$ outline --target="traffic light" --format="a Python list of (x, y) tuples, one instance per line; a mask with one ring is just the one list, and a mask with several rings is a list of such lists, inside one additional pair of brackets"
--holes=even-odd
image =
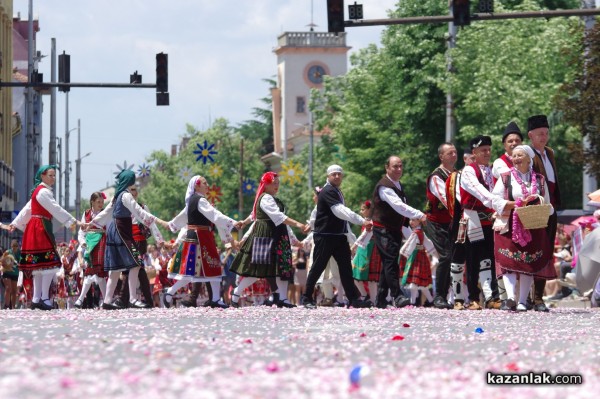
[(470, 25), (470, 17), (471, 19), (470, 10), (470, 0), (453, 0), (452, 4), (453, 12), (453, 21), (455, 26), (465, 26)]
[(160, 53), (156, 55), (156, 97), (157, 105), (169, 105), (168, 80), (168, 54)]
[(344, 23), (344, 0), (327, 0), (328, 29), (328, 32), (332, 33), (345, 32)]
[[(70, 83), (70, 55), (63, 53), (58, 56), (58, 75), (59, 75), (58, 79), (60, 83)], [(59, 87), (59, 91), (66, 92), (70, 92), (70, 87)]]
[(360, 5), (355, 2), (354, 1), (354, 5), (349, 5), (348, 8), (349, 13), (348, 13), (350, 21), (351, 20), (362, 20), (363, 18), (363, 5)]

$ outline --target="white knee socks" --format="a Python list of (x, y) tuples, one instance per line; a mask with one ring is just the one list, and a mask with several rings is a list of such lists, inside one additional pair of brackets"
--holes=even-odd
[(139, 272), (140, 268), (141, 267), (137, 266), (135, 267), (130, 269), (129, 272), (128, 283), (129, 287), (130, 299), (131, 304), (137, 300), (137, 290), (139, 283)]
[(282, 281), (280, 277), (276, 277), (276, 282), (280, 299), (282, 301), (288, 300), (287, 292), (288, 290), (288, 281)]
[(33, 293), (32, 302), (35, 303), (39, 303), (42, 297), (42, 277), (44, 277), (40, 274), (37, 274), (33, 276)]
[(244, 278), (240, 280), (238, 285), (235, 289), (232, 296), (232, 301), (236, 303), (239, 301), (240, 294), (248, 287), (258, 280), (257, 278), (253, 277), (244, 277)]
[(519, 303), (525, 305), (534, 280), (533, 276), (530, 275), (520, 274), (520, 288)]
[(112, 303), (114, 292), (116, 288), (120, 273), (122, 272), (118, 271), (110, 271), (107, 283), (105, 296), (104, 301), (104, 302), (108, 304)]
[(220, 283), (217, 281), (211, 281), (209, 282), (211, 287), (212, 295), (211, 301), (214, 302), (218, 302), (220, 299)]
[(92, 284), (93, 276), (86, 276), (84, 279), (82, 286), (80, 295), (78, 299), (77, 298), (77, 303), (82, 304)]
[(360, 281), (354, 280), (355, 286), (356, 286), (360, 293), (361, 297), (366, 297), (367, 293), (367, 292), (362, 281)]
[(378, 293), (378, 287), (377, 289), (378, 283), (376, 282), (370, 281), (369, 280), (368, 285), (370, 300), (374, 302), (376, 301), (377, 291)]
[(177, 280), (167, 291), (165, 295), (165, 301), (169, 303), (172, 303), (172, 296), (182, 287), (189, 283), (189, 280), (185, 279), (183, 280)]
[(464, 288), (465, 286), (463, 282), (464, 280), (464, 264), (451, 263), (451, 271), (452, 289), (454, 293), (454, 297), (455, 301), (458, 300), (464, 302), (465, 297)]
[(515, 300), (515, 291), (517, 280), (517, 275), (514, 273), (505, 273), (502, 277), (503, 283), (504, 281), (504, 286), (506, 291), (506, 295), (507, 299), (510, 299)]
[(484, 297), (487, 303), (492, 298), (492, 290), (491, 286), (492, 280), (492, 266), (491, 259), (485, 259), (480, 261), (480, 265), (479, 280)]
[(49, 289), (51, 284), (54, 277), (54, 275), (52, 274), (46, 274), (42, 276), (41, 298), (47, 305), (51, 305), (51, 301), (49, 299)]

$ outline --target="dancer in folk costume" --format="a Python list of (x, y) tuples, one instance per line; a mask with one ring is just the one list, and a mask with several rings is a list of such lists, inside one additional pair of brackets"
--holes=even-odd
[(501, 174), (509, 172), (510, 168), (513, 167), (512, 156), (512, 152), (515, 147), (521, 145), (523, 141), (523, 136), (516, 122), (510, 122), (506, 127), (503, 133), (502, 139), (502, 143), (506, 152), (492, 163), (492, 174), (494, 178), (494, 182), (498, 180)]
[[(367, 282), (368, 286), (368, 292), (370, 300), (374, 303), (377, 292), (377, 287), (381, 271), (381, 259), (377, 247), (372, 239), (373, 231), (368, 230), (362, 225), (360, 235), (352, 246), (351, 251), (355, 254), (352, 261), (352, 265), (353, 277), (356, 285), (365, 300), (367, 295), (364, 283)], [(368, 218), (371, 211), (371, 200), (366, 200), (361, 206), (360, 211), (360, 215), (364, 218)]]
[[(462, 173), (462, 169), (451, 173), (445, 183), (448, 211), (452, 219), (450, 226), (450, 242), (452, 246), (452, 252), (450, 274), (453, 300), (454, 300), (453, 306), (454, 310), (464, 310), (466, 294), (468, 291), (465, 282), (465, 276), (466, 256), (465, 243), (467, 219), (463, 219), (463, 211), (461, 203), (460, 188), (460, 184)], [(465, 167), (474, 162), (474, 158), (471, 147), (464, 148), (463, 159)]]
[[(106, 245), (106, 229), (93, 226), (87, 230), (79, 229), (78, 239), (80, 246), (83, 250), (80, 262), (83, 262), (83, 271), (84, 277), (80, 294), (74, 305), (77, 308), (81, 308), (88, 292), (93, 283), (96, 283), (99, 287), (104, 298), (106, 294), (106, 278), (108, 274), (104, 270), (104, 265)], [(81, 219), (82, 223), (90, 223), (102, 210), (106, 197), (104, 193), (100, 192), (93, 192), (90, 198), (90, 208), (85, 211)]]
[(235, 227), (239, 228), (241, 224), (223, 214), (210, 204), (205, 196), (209, 189), (206, 179), (201, 176), (195, 176), (190, 179), (185, 197), (186, 207), (169, 224), (171, 231), (175, 232), (182, 228), (187, 227), (186, 237), (180, 245), (169, 273), (168, 277), (177, 281), (167, 291), (163, 297), (163, 303), (165, 307), (170, 307), (173, 295), (182, 287), (191, 282), (208, 282), (212, 290), (212, 297), (204, 304), (213, 308), (225, 308), (229, 307), (220, 299), (220, 284), (222, 276), (220, 257), (215, 241), (213, 230), (213, 226), (216, 226), (222, 241), (226, 243), (234, 241), (230, 231)]
[[(524, 227), (514, 210), (505, 213), (502, 207), (494, 207), (499, 216), (494, 223), (495, 236), (494, 243), (497, 277), (503, 279), (507, 294), (507, 298), (503, 303), (502, 310), (511, 310), (526, 311), (527, 298), (533, 283), (534, 277), (542, 279), (555, 279), (555, 272), (549, 274), (545, 271), (551, 269), (546, 266), (553, 263), (553, 248), (548, 245), (549, 240), (547, 228), (542, 228), (529, 230)], [(502, 197), (507, 200), (516, 201), (515, 208), (539, 204), (539, 196), (544, 196), (546, 203), (550, 203), (548, 187), (542, 174), (534, 172), (532, 168), (535, 153), (528, 145), (521, 145), (514, 148), (512, 158), (514, 165), (508, 172), (501, 175), (494, 188), (492, 193)], [(515, 293), (517, 278), (520, 282), (520, 293), (517, 306), (517, 299)], [(550, 214), (555, 212), (551, 209)]]
[[(104, 270), (109, 273), (103, 306), (107, 310), (121, 309), (122, 307), (114, 303), (113, 296), (121, 271), (130, 271), (130, 276), (128, 283), (130, 292), (135, 292), (137, 288), (139, 268), (144, 266), (143, 259), (133, 238), (132, 227), (132, 215), (149, 227), (154, 221), (168, 228), (168, 223), (145, 211), (136, 201), (128, 189), (135, 184), (135, 173), (130, 170), (123, 170), (117, 176), (115, 195), (113, 199), (106, 208), (92, 219), (91, 224), (98, 226), (104, 226), (108, 224), (106, 239), (106, 248)], [(133, 298), (128, 306), (138, 308), (146, 308), (147, 304)]]
[[(148, 245), (147, 239), (152, 236), (158, 245), (162, 246), (164, 240), (155, 223), (153, 223), (147, 228), (143, 222), (139, 220), (132, 214), (132, 230), (133, 238), (139, 250), (140, 254), (144, 260), (144, 266), (150, 266), (149, 257), (147, 253)], [(147, 307), (151, 308), (153, 304), (152, 292), (148, 276), (145, 267), (140, 267), (138, 274), (139, 287)], [(124, 273), (125, 278), (121, 280), (122, 284), (119, 293), (119, 299), (115, 301), (121, 306), (126, 306), (130, 301), (130, 297), (136, 296), (136, 292), (130, 294), (128, 281), (129, 277), (129, 273)], [(129, 188), (129, 191), (139, 206), (147, 212), (150, 213), (148, 206), (138, 200), (139, 192), (139, 187), (136, 185)]]
[(287, 216), (283, 202), (276, 197), (279, 187), (279, 179), (277, 174), (273, 172), (266, 172), (261, 178), (259, 187), (256, 194), (251, 217), (246, 219), (245, 224), (250, 220), (254, 221), (239, 251), (231, 265), (230, 270), (243, 277), (232, 294), (232, 306), (237, 307), (239, 298), (244, 289), (250, 286), (259, 278), (275, 277), (277, 289), (272, 302), (279, 307), (296, 307), (287, 299), (288, 283), (293, 277), (291, 245), (300, 245), (289, 225), (307, 231), (308, 227)]
[(81, 224), (55, 201), (52, 191), (52, 187), (56, 180), (56, 165), (45, 165), (40, 167), (35, 176), (34, 187), (29, 201), (9, 226), (11, 233), (16, 228), (24, 231), (21, 251), (20, 268), (26, 278), (33, 276), (33, 288), (32, 309), (50, 310), (54, 308), (49, 298), (49, 289), (53, 279), (61, 265), (61, 259), (57, 252), (55, 240), (52, 230), (52, 219), (56, 218), (58, 222), (70, 228), (74, 223)]
[(415, 305), (419, 290), (423, 293), (427, 300), (426, 306), (433, 306), (433, 297), (429, 288), (433, 281), (429, 256), (436, 254), (433, 243), (425, 236), (419, 219), (412, 219), (409, 223), (412, 229), (412, 233), (400, 249), (401, 258), (400, 263), (400, 284), (411, 292), (410, 301), (411, 305)]

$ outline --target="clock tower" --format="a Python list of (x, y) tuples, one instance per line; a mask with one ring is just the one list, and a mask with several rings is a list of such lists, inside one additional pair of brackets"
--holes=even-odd
[[(274, 51), (277, 57), (277, 86), (272, 89), (274, 146), (274, 152), (263, 157), (271, 166), (275, 170), (279, 170), (279, 162), (300, 152), (304, 146), (308, 144), (311, 120), (309, 109), (310, 89), (318, 89), (322, 87), (325, 75), (333, 76), (344, 75), (347, 71), (347, 54), (350, 49), (346, 44), (346, 34), (341, 32), (337, 35), (333, 33), (308, 31), (310, 32), (286, 32), (278, 37), (278, 44)], [(322, 132), (313, 131), (315, 143), (319, 140)]]

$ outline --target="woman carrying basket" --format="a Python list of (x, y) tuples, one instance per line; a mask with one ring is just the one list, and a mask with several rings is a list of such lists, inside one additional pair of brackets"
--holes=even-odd
[[(554, 211), (551, 205), (541, 206), (540, 197), (544, 199), (543, 204), (550, 204), (547, 184), (542, 175), (534, 172), (532, 168), (534, 153), (530, 146), (520, 145), (513, 149), (512, 161), (514, 165), (509, 171), (501, 175), (494, 188), (493, 193), (507, 200), (515, 201), (515, 209), (504, 215), (503, 209), (495, 209), (499, 215), (494, 224), (494, 249), (496, 260), (497, 277), (503, 279), (506, 288), (507, 298), (503, 303), (501, 309), (508, 310), (526, 311), (526, 301), (530, 291), (534, 276), (538, 278), (553, 278), (544, 274), (543, 270), (552, 259), (553, 254), (547, 250), (547, 235), (546, 228), (533, 226), (528, 222), (540, 222), (538, 226), (542, 225)], [(519, 216), (519, 208), (527, 207), (533, 205), (538, 206), (527, 211), (539, 211), (534, 217)], [(518, 306), (515, 293), (517, 277), (520, 281)]]

